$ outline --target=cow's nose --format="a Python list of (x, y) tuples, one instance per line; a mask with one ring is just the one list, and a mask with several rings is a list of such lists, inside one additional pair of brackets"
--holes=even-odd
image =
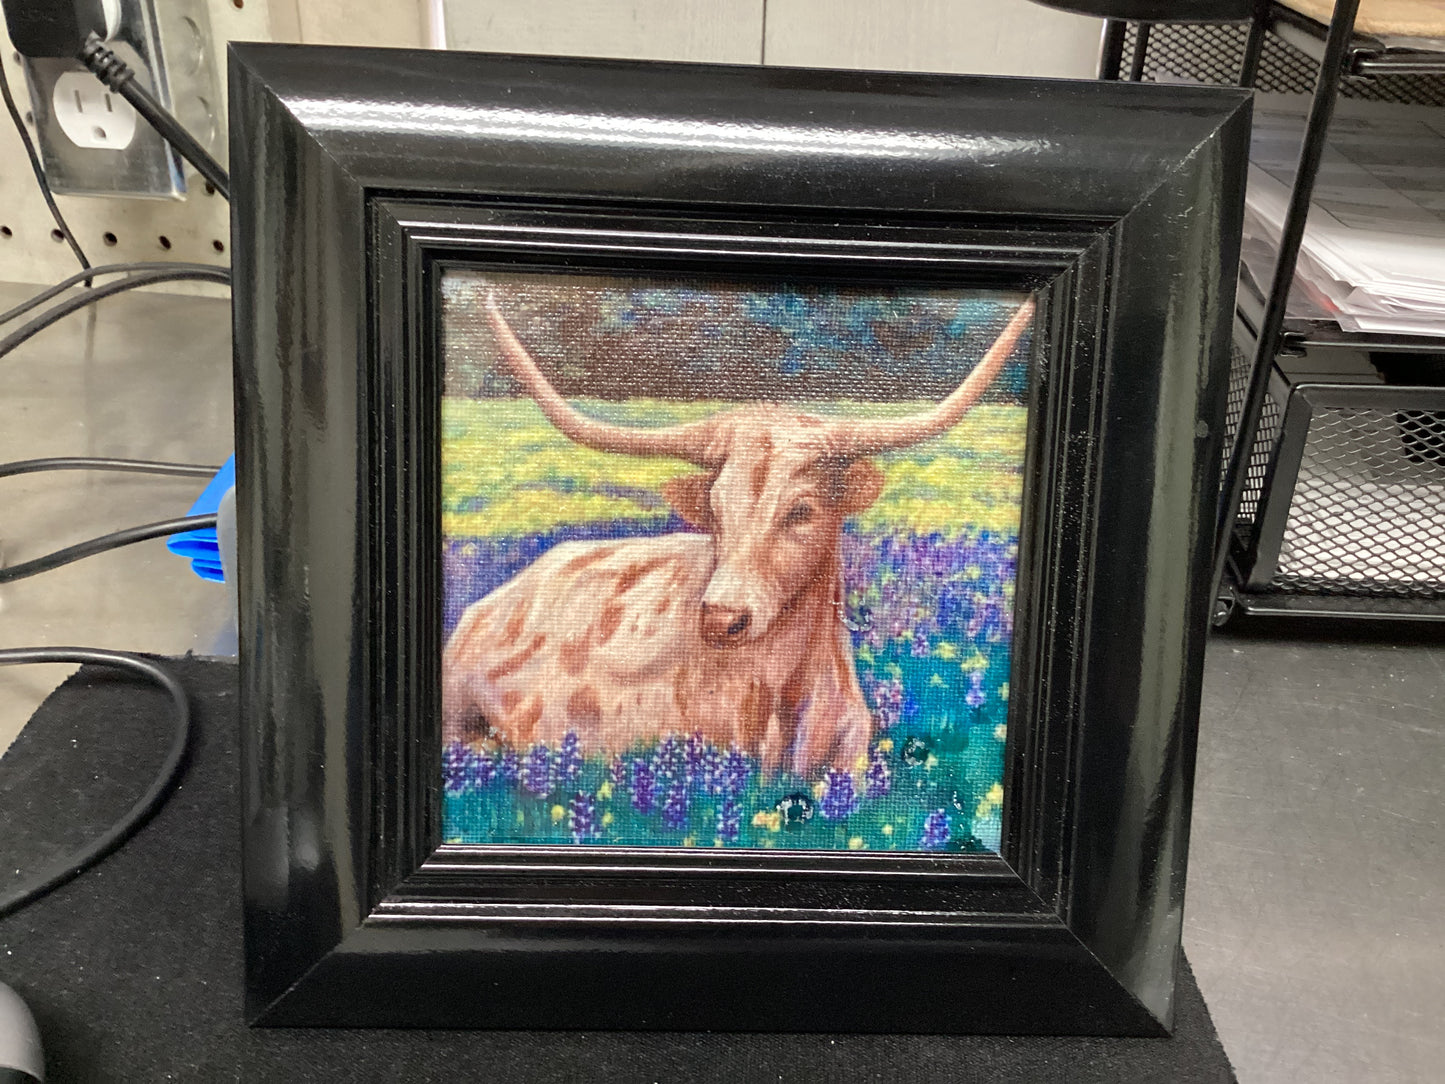
[(746, 610), (703, 603), (701, 615), (701, 631), (704, 641), (712, 646), (718, 647), (727, 646), (741, 642), (751, 622), (751, 614)]

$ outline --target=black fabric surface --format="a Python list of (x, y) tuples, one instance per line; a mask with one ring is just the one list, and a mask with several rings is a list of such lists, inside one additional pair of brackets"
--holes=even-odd
[[(553, 1081), (817, 1081), (1160, 1082), (1213, 1084), (1234, 1079), (1192, 974), (1185, 965), (1179, 986), (1176, 1034), (1170, 1039), (1129, 1039), (783, 1034), (377, 1031), (247, 1029), (242, 1020), (235, 667), (187, 658), (169, 663), (192, 695), (197, 740), (181, 787), (149, 827), (104, 863), (42, 901), (0, 922), (0, 977), (28, 1000), (42, 1031), (51, 1081)], [(162, 758), (171, 728), (166, 695), (130, 677), (87, 667), (50, 696), (0, 764), (0, 881), (39, 867), (102, 828), (140, 794)]]

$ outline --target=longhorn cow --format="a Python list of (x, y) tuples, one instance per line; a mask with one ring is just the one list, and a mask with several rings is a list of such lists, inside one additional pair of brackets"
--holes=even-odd
[(770, 404), (750, 405), (668, 428), (628, 428), (593, 419), (573, 408), (554, 390), (490, 297), (486, 305), (501, 359), (557, 429), (579, 445), (625, 455), (677, 457), (703, 470), (668, 481), (662, 495), (695, 531), (639, 539), (562, 543), (467, 609), (446, 646), (443, 661), (444, 738), (459, 742), (494, 737), (516, 745), (559, 742), (570, 730), (592, 752), (621, 752), (646, 739), (698, 733), (718, 747), (733, 744), (759, 759), (765, 772), (785, 768), (809, 778), (829, 767), (854, 772), (868, 752), (874, 725), (859, 685), (845, 623), (840, 547), (843, 521), (874, 503), (884, 477), (867, 456), (916, 444), (949, 430), (973, 406), (1009, 357), (1034, 308), (1027, 301), (962, 384), (933, 408), (907, 418), (828, 420)]

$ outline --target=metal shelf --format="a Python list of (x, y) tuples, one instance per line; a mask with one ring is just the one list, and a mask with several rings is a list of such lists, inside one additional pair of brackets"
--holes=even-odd
[[(1357, 32), (1352, 35), (1347, 48), (1346, 74), (1363, 76), (1394, 75), (1445, 75), (1445, 48), (1401, 47), (1388, 45), (1381, 39)], [(1266, 30), (1318, 62), (1323, 59), (1328, 27), (1321, 23), (1275, 0), (1271, 1), (1265, 19)]]
[(1251, 616), (1304, 616), (1347, 619), (1382, 619), (1424, 621), (1445, 621), (1445, 601), (1298, 594), (1278, 592), (1251, 592), (1234, 588), (1233, 601), (1241, 613)]

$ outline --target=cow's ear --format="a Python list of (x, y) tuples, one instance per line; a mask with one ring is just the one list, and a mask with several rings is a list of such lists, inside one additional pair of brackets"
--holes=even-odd
[(881, 493), (884, 481), (884, 475), (880, 468), (870, 460), (862, 459), (849, 464), (844, 473), (840, 505), (843, 515), (855, 514), (871, 506)]
[(702, 530), (712, 530), (713, 518), (710, 503), (710, 491), (716, 476), (711, 474), (694, 474), (671, 479), (662, 486), (662, 495), (679, 515), (690, 525)]

